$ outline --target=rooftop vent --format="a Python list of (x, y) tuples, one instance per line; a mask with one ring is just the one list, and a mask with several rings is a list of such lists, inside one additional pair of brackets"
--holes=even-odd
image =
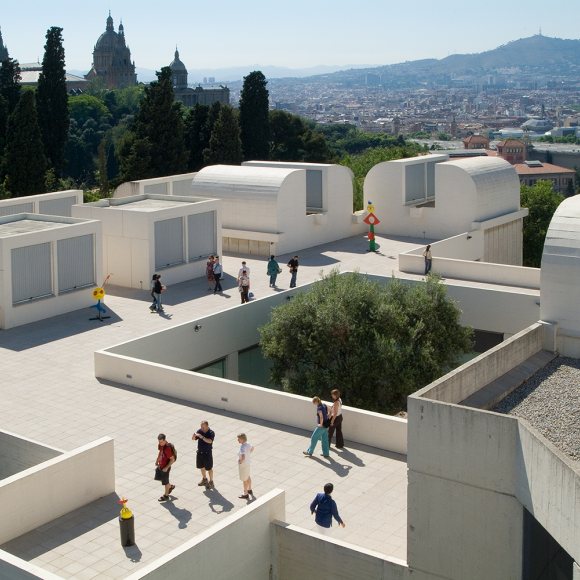
[(541, 161), (537, 160), (528, 160), (524, 163), (529, 167), (543, 167), (543, 165)]

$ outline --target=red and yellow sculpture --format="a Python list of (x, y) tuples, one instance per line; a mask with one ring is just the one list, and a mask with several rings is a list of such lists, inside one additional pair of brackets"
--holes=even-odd
[(367, 205), (367, 210), (368, 214), (362, 221), (368, 225), (369, 225), (369, 231), (368, 235), (369, 245), (369, 251), (376, 252), (377, 247), (376, 244), (374, 229), (374, 226), (379, 224), (381, 222), (374, 213), (375, 208), (370, 200)]

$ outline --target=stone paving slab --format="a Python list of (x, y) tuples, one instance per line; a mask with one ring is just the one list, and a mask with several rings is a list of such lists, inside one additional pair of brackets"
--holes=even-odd
[[(288, 522), (314, 530), (314, 524), (307, 506), (326, 481), (335, 483), (335, 497), (347, 528), (332, 530), (336, 537), (399, 558), (406, 559), (406, 459), (367, 447), (348, 444), (348, 423), (345, 427), (347, 450), (331, 452), (331, 459), (303, 457), (310, 433), (240, 415), (207, 408), (121, 386), (99, 382), (94, 376), (93, 351), (233, 306), (240, 298), (230, 275), (224, 297), (208, 293), (204, 278), (172, 286), (165, 296), (165, 317), (148, 313), (149, 292), (111, 287), (105, 301), (112, 317), (104, 322), (87, 320), (94, 314), (89, 308), (0, 333), (0, 363), (4, 377), (0, 386), (1, 428), (68, 450), (107, 435), (115, 438), (116, 493), (104, 498), (5, 544), (2, 548), (66, 578), (121, 578), (174, 548), (247, 503), (237, 497), (242, 489), (237, 475), (237, 432), (245, 431), (256, 448), (252, 469), (255, 494), (260, 495), (278, 486), (286, 490)], [(378, 238), (384, 255), (367, 253), (365, 238), (351, 238), (302, 252), (298, 284), (312, 281), (333, 267), (364, 272), (389, 274), (397, 268), (397, 253), (417, 246), (420, 241)], [(200, 473), (194, 469), (195, 453), (191, 435), (202, 419), (208, 419), (217, 436), (214, 450), (216, 491), (206, 491), (196, 486)], [(171, 476), (177, 486), (173, 503), (158, 504), (161, 486), (152, 480), (156, 453), (156, 434), (162, 430), (177, 447), (180, 456)], [(119, 543), (117, 494), (128, 497), (136, 518), (137, 548), (124, 550)], [(270, 295), (265, 260), (247, 258), (255, 296)], [(242, 257), (226, 256), (223, 263), (227, 274), (237, 274)], [(290, 275), (285, 271), (279, 277), (280, 287), (287, 288)], [(281, 256), (279, 262), (285, 264), (290, 256)]]

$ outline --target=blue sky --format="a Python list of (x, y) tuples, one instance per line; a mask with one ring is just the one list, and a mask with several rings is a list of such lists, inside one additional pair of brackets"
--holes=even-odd
[(67, 65), (69, 69), (86, 70), (90, 68), (94, 43), (105, 28), (105, 22), (110, 8), (116, 28), (122, 18), (133, 59), (138, 67), (157, 69), (171, 62), (176, 43), (187, 68), (217, 68), (245, 65), (271, 65), (291, 67), (326, 65), (387, 64), (422, 58), (441, 58), (454, 53), (482, 52), (516, 39), (536, 34), (541, 26), (543, 35), (565, 38), (580, 38), (580, 3), (576, 0), (529, 0), (525, 3), (491, 0), (480, 2), (418, 0), (408, 1), (366, 0), (239, 0), (153, 2), (148, 0), (112, 0), (108, 2), (77, 0), (33, 0), (14, 10), (0, 12), (0, 28), (11, 55), (22, 63), (42, 59), (45, 32), (49, 26), (63, 27)]

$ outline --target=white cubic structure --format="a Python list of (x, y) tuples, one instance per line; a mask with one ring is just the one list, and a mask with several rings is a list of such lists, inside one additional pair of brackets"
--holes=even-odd
[(221, 225), (219, 201), (205, 198), (155, 195), (140, 195), (114, 199), (106, 199), (92, 203), (73, 206), (73, 216), (100, 220), (103, 225), (103, 272), (112, 275), (111, 284), (140, 289), (148, 289), (153, 272), (161, 272), (164, 284), (174, 284), (205, 275), (206, 256), (221, 253)]
[(252, 161), (239, 166), (219, 165), (205, 167), (196, 174), (192, 181), (192, 194), (222, 199), (223, 205), (223, 251), (248, 255), (264, 256), (287, 253), (351, 236), (364, 231), (363, 225), (354, 223), (352, 208), (353, 193), (352, 186), (352, 173), (348, 168), (338, 165), (325, 164)]
[(420, 237), (427, 239), (443, 239), (466, 232), (483, 231), (483, 261), (521, 265), (522, 233), (523, 220), (528, 210), (520, 208), (520, 186), (517, 174), (512, 165), (500, 158), (482, 157), (448, 160), (448, 155), (429, 155), (380, 163), (372, 168), (365, 179), (364, 188), (365, 201), (372, 201), (381, 224), (375, 227), (378, 234)]
[(0, 328), (6, 329), (94, 305), (91, 289), (102, 282), (101, 251), (101, 225), (98, 221), (22, 213), (0, 217)]
[(0, 200), (0, 216), (15, 215), (13, 214), (24, 213), (50, 215), (68, 217), (72, 217), (71, 209), (73, 205), (79, 204), (83, 204), (83, 194), (82, 190), (67, 190), (55, 192)]

